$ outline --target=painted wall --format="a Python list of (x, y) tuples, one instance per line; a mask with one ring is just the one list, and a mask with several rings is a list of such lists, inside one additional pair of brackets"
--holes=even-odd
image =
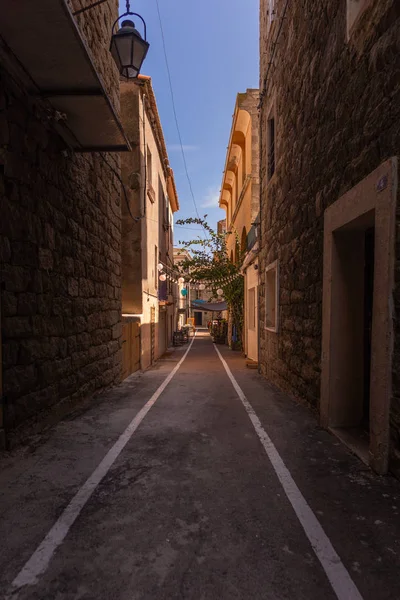
[[(138, 82), (121, 82), (121, 103), (124, 126), (128, 132), (134, 151), (122, 156), (123, 177), (128, 193), (131, 213), (138, 218), (137, 224), (133, 221), (126, 206), (122, 206), (123, 222), (123, 312), (140, 315), (141, 323), (141, 368), (146, 369), (161, 356), (172, 342), (172, 333), (174, 329), (175, 307), (173, 303), (173, 290), (169, 284), (160, 282), (157, 267), (160, 261), (167, 265), (173, 263), (173, 216), (172, 207), (168, 197), (167, 181), (168, 175), (156, 125), (148, 87), (151, 83), (146, 79)], [(161, 308), (159, 301), (160, 287), (167, 290), (167, 301), (173, 304)]]
[[(219, 206), (226, 211), (227, 251), (230, 259), (241, 267), (247, 254), (247, 237), (259, 214), (259, 122), (258, 115), (259, 91), (248, 89), (246, 93), (238, 94), (233, 119), (225, 166)], [(247, 285), (245, 281), (244, 308), (244, 325), (242, 335), (242, 341), (244, 352), (248, 355), (249, 351), (253, 360), (257, 360), (257, 330), (248, 332), (248, 294)], [(249, 269), (249, 281), (252, 281), (254, 268), (252, 265)], [(255, 254), (250, 261), (255, 262)]]
[[(246, 269), (245, 282), (245, 291), (246, 295), (245, 306), (245, 323), (246, 339), (245, 350), (247, 358), (258, 362), (258, 283), (259, 271), (254, 267), (258, 267), (258, 260), (256, 260)], [(254, 318), (253, 323), (250, 324), (250, 308), (249, 295), (252, 288), (254, 291)]]

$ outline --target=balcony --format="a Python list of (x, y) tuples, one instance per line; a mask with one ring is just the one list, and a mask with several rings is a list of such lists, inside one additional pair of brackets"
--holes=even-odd
[(18, 63), (29, 94), (46, 100), (58, 116), (56, 128), (67, 144), (75, 151), (129, 151), (130, 146), (111, 101), (97, 72), (87, 48), (68, 6), (65, 0), (21, 0), (14, 2), (7, 0), (0, 0), (1, 21), (0, 26), (0, 36), (3, 41), (4, 67), (8, 67)]

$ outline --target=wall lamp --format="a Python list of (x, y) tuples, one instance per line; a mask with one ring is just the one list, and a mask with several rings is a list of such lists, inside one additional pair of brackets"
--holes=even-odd
[[(112, 29), (112, 34), (110, 46), (110, 51), (120, 74), (127, 79), (134, 79), (138, 77), (141, 68), (148, 51), (150, 45), (147, 41), (147, 30), (145, 20), (138, 14), (130, 11), (130, 1), (126, 0), (126, 12), (120, 16), (114, 23)], [(123, 21), (119, 29), (116, 28), (120, 20), (128, 16), (137, 16), (142, 22), (144, 30), (144, 40), (136, 28), (134, 22), (129, 19)], [(74, 16), (80, 14), (105, 2), (107, 0), (99, 0), (84, 8), (74, 12)]]

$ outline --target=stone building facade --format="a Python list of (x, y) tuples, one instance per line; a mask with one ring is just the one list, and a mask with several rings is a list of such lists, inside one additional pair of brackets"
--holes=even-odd
[[(39, 0), (33, 13), (9, 5), (0, 29), (0, 202), (2, 395), (2, 428), (11, 433), (24, 422), (55, 407), (60, 410), (120, 381), (121, 361), (121, 237), (119, 153), (98, 137), (115, 126), (118, 136), (119, 86), (118, 72), (108, 51), (112, 23), (118, 15), (118, 1), (112, 0), (74, 18), (61, 0), (55, 0), (44, 24)], [(86, 93), (78, 88), (86, 76), (98, 86), (98, 94), (92, 89)], [(27, 31), (37, 41), (29, 49), (23, 46)], [(48, 54), (52, 53), (54, 72), (44, 68)], [(42, 32), (50, 32), (57, 27), (58, 39), (44, 38)], [(97, 119), (97, 131), (92, 127), (85, 128), (91, 117)], [(54, 109), (53, 96), (55, 104), (68, 106), (64, 113)], [(70, 2), (71, 12), (85, 3)], [(86, 145), (76, 141), (80, 135), (89, 141)], [(86, 119), (76, 120), (73, 115), (83, 115), (86, 110)], [(15, 28), (15, 32), (5, 44), (3, 40)]]
[(172, 342), (172, 337), (177, 325), (176, 288), (170, 279), (161, 280), (158, 265), (163, 265), (163, 273), (170, 273), (174, 264), (173, 247), (173, 214), (180, 208), (173, 173), (170, 165), (155, 96), (150, 77), (140, 75), (137, 81), (121, 82), (121, 105), (123, 124), (132, 143), (133, 151), (122, 155), (122, 176), (128, 193), (129, 209), (123, 198), (122, 211), (122, 308), (124, 321), (137, 316), (140, 320), (141, 342), (141, 368), (146, 369), (165, 353)]
[(399, 235), (397, 181), (397, 157), (400, 152), (400, 4), (394, 0), (333, 0), (323, 3), (260, 0), (260, 119), (261, 153), (260, 354), (261, 370), (270, 381), (319, 410), (322, 425), (330, 429), (381, 473), (400, 470), (400, 336), (398, 314), (400, 308), (399, 277)]

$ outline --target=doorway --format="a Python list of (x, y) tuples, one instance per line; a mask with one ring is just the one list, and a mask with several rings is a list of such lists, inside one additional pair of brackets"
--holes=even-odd
[(392, 299), (394, 275), (396, 191), (392, 183), (396, 175), (397, 161), (393, 159), (383, 164), (326, 210), (324, 220), (323, 302), (320, 421), (322, 426), (332, 431), (363, 460), (381, 474), (387, 473), (389, 453), (389, 420), (391, 389), (391, 371), (393, 330)]
[(195, 327), (202, 327), (203, 321), (202, 312), (200, 311), (195, 311), (194, 314), (195, 323)]
[(329, 427), (368, 463), (370, 420), (370, 389), (374, 280), (375, 212), (372, 211), (338, 229), (333, 233), (333, 247), (334, 255), (331, 286), (333, 299), (332, 310), (332, 319), (335, 324), (332, 333), (331, 360), (334, 376), (334, 394), (331, 406)]
[(373, 299), (374, 279), (375, 234), (375, 228), (373, 227), (366, 230), (364, 238), (364, 302), (363, 311), (364, 323), (363, 346), (364, 365), (363, 368), (364, 375), (363, 388), (363, 412), (361, 424), (361, 428), (369, 437), (370, 427), (370, 396), (371, 360), (372, 338)]

